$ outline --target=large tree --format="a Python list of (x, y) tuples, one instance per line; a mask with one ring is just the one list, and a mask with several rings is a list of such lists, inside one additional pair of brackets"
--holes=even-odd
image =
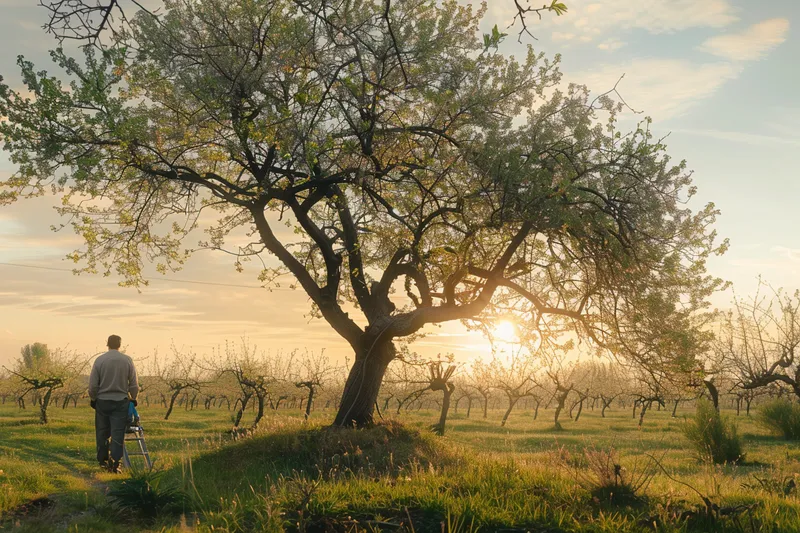
[[(331, 3), (280, 1), (170, 0), (160, 16), (141, 11), (107, 49), (86, 47), (84, 64), (57, 50), (51, 55), (70, 79), (41, 72), (22, 58), (19, 62), (29, 95), (0, 84), (0, 135), (18, 170), (0, 188), (0, 203), (54, 191), (63, 196), (62, 211), (86, 245), (70, 256), (87, 271), (115, 272), (129, 284), (141, 284), (144, 265), (153, 261), (161, 271), (180, 267), (188, 254), (181, 243), (204, 210), (217, 214), (207, 246), (222, 248), (229, 232), (245, 227), (257, 241), (240, 254), (271, 253), (308, 296), (315, 311), (352, 347), (355, 357), (335, 421), (336, 425), (369, 424), (385, 369), (397, 353), (394, 341), (413, 335), (429, 324), (474, 319), (511, 307), (536, 326), (562, 320), (598, 343), (608, 342), (630, 319), (633, 302), (651, 294), (675, 305), (690, 291), (703, 295), (717, 283), (705, 275), (705, 259), (715, 251), (712, 204), (693, 214), (685, 205), (694, 190), (684, 164), (672, 166), (661, 142), (653, 139), (645, 124), (627, 135), (616, 131), (616, 106), (605, 96), (592, 100), (586, 87), (572, 86), (561, 92), (557, 63), (531, 51), (519, 61), (487, 48), (477, 29), (482, 13), (454, 2), (353, 0)], [(277, 269), (264, 271), (265, 284)]]

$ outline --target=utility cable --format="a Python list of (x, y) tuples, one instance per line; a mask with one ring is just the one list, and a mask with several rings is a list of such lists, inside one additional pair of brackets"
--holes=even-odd
[[(151, 278), (145, 281), (163, 281), (179, 283), (203, 285), (252, 289), (259, 289), (263, 290), (267, 288), (261, 286), (245, 285), (226, 283), (201, 281), (197, 280), (189, 280), (167, 277)], [(31, 265), (6, 262), (0, 262), (0, 266), (7, 266), (21, 268), (27, 268), (52, 271), (67, 272), (75, 272), (71, 269), (36, 265)], [(275, 291), (289, 291), (294, 289), (286, 288), (272, 288), (266, 290)]]

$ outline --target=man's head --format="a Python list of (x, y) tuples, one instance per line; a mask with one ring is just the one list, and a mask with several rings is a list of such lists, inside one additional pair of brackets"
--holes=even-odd
[(121, 337), (120, 337), (116, 335), (112, 335), (108, 337), (107, 346), (109, 349), (113, 349), (116, 350), (120, 348), (121, 344)]

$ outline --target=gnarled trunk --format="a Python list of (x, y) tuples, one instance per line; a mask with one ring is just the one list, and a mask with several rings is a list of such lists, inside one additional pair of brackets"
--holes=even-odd
[(560, 415), (565, 405), (568, 396), (571, 391), (571, 387), (566, 389), (559, 387), (558, 390), (558, 395), (556, 399), (557, 403), (554, 415), (554, 424), (556, 429), (561, 429), (561, 426), (559, 420)]
[(392, 342), (383, 342), (367, 348), (357, 354), (356, 359), (351, 369), (342, 395), (342, 399), (333, 425), (340, 427), (365, 427), (373, 424), (374, 405), (377, 399), (386, 369), (396, 354), (396, 350)]
[(440, 415), (440, 418), (434, 429), (440, 435), (444, 435), (445, 431), (445, 427), (449, 409), (451, 397), (456, 387), (452, 383), (448, 383), (443, 392), (443, 398)]
[(169, 417), (174, 407), (175, 402), (181, 392), (180, 388), (179, 390), (175, 390), (170, 399), (169, 406), (167, 410), (165, 415), (164, 420), (168, 420)]
[(47, 411), (50, 401), (52, 393), (52, 389), (48, 389), (43, 398), (40, 399), (40, 421), (43, 425), (48, 423)]
[[(308, 396), (306, 402), (306, 407), (304, 417), (305, 421), (309, 419), (313, 403), (315, 392), (315, 387), (312, 385), (308, 387), (309, 391)], [(377, 405), (377, 398), (375, 402)]]
[(717, 388), (714, 383), (706, 379), (704, 382), (705, 387), (706, 387), (713, 404), (714, 408), (719, 412), (719, 393)]
[(509, 399), (509, 404), (507, 409), (502, 419), (501, 423), (501, 427), (504, 427), (511, 413), (519, 398), (517, 397), (509, 396), (508, 401)]

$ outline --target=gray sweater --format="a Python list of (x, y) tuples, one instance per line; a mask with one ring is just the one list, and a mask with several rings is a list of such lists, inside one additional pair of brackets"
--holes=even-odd
[(129, 356), (116, 350), (112, 349), (98, 357), (95, 361), (90, 374), (89, 383), (89, 395), (92, 400), (102, 399), (107, 400), (113, 400), (136, 399), (139, 389), (137, 376), (133, 361)]

